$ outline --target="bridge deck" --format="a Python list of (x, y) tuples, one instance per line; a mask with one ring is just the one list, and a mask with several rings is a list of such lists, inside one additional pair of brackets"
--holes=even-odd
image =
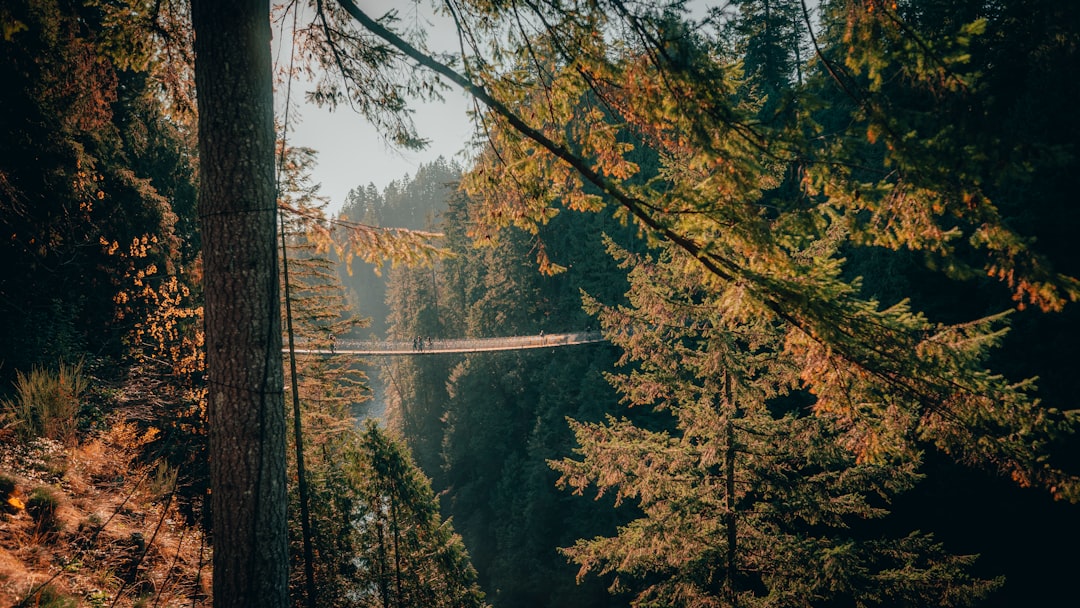
[(416, 348), (411, 341), (372, 341), (338, 340), (333, 349), (317, 349), (297, 348), (295, 352), (299, 354), (382, 356), (410, 356), (457, 353), (490, 352), (560, 347), (607, 342), (599, 332), (577, 332), (546, 335), (467, 339), (441, 339), (423, 340), (422, 347)]

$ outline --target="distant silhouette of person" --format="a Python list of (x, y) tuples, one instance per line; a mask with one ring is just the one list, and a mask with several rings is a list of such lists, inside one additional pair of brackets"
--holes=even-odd
[(329, 345), (330, 351), (333, 355), (336, 351), (336, 339), (332, 332), (329, 336)]

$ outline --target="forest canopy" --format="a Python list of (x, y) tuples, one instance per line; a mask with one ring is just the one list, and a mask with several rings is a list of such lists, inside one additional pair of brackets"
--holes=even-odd
[[(314, 601), (316, 592), (300, 589), (296, 511), (307, 507), (286, 467), (309, 457), (320, 503), (312, 514), (324, 546), (316, 569), (341, 601), (431, 601), (434, 582), (479, 605), (487, 588), (495, 605), (799, 605), (964, 605), (1019, 596), (998, 578), (1004, 552), (941, 528), (921, 529), (920, 509), (951, 511), (929, 491), (971, 470), (970, 492), (1024, 505), (1027, 518), (1080, 499), (1073, 370), (1080, 268), (1074, 249), (1077, 121), (1080, 8), (1061, 0), (821, 0), (664, 1), (460, 0), (432, 3), (456, 28), (458, 51), (430, 53), (423, 24), (399, 9), (375, 16), (353, 0), (290, 2), (272, 17), (266, 5), (206, 1), (60, 0), (1, 7), (0, 103), (0, 324), (0, 392), (32, 370), (80, 361), (102, 386), (78, 417), (85, 433), (110, 413), (135, 411), (170, 438), (157, 443), (171, 464), (189, 466), (192, 498), (213, 485), (220, 603)], [(313, 76), (309, 101), (360, 111), (395, 146), (422, 148), (409, 105), (460, 86), (477, 100), (475, 141), (463, 166), (435, 163), (387, 192), (355, 189), (342, 218), (327, 217), (305, 176), (312, 152), (287, 147), (288, 121), (275, 122), (270, 27), (290, 22), (296, 59), (276, 84)], [(389, 425), (408, 442), (412, 455), (375, 427), (348, 430), (368, 381), (345, 359), (309, 360), (286, 374), (282, 364), (282, 294), (297, 287), (304, 339), (324, 351), (370, 313), (388, 338), (486, 336), (601, 328), (610, 344), (567, 352), (405, 359), (386, 367)], [(385, 301), (347, 312), (331, 264), (352, 259), (409, 262), (386, 268)], [(459, 528), (478, 570), (434, 511), (436, 495)], [(294, 438), (286, 439), (285, 394), (300, 395)], [(299, 273), (287, 282), (278, 275), (292, 247)], [(1028, 583), (1035, 565), (1006, 564)], [(353, 570), (352, 553), (366, 551), (368, 570)], [(445, 558), (434, 566), (417, 557), (426, 550)], [(433, 494), (408, 460), (432, 478)], [(303, 447), (302, 423), (317, 443)]]
[[(567, 486), (631, 499), (638, 507), (675, 508), (655, 497), (665, 471), (717, 477), (685, 500), (716, 500), (715, 512), (737, 531), (754, 516), (722, 502), (723, 471), (689, 467), (694, 454), (742, 453), (764, 425), (798, 426), (847, 451), (856, 470), (876, 465), (915, 477), (887, 482), (889, 500), (946, 460), (988, 470), (1070, 502), (1078, 500), (1068, 340), (1058, 332), (1075, 333), (1076, 263), (1060, 221), (1074, 221), (1065, 169), (1076, 162), (1069, 135), (1026, 122), (1030, 109), (1061, 112), (1057, 126), (1075, 135), (1077, 123), (1058, 103), (1074, 89), (1077, 11), (1058, 2), (995, 3), (867, 2), (746, 1), (705, 8), (689, 3), (444, 3), (461, 32), (463, 55), (448, 62), (424, 52), (421, 37), (395, 33), (393, 20), (374, 21), (349, 2), (342, 9), (407, 59), (470, 91), (484, 104), (475, 163), (462, 176), (467, 209), (452, 203), (442, 230), (491, 244), (491, 253), (440, 266), (438, 276), (396, 279), (410, 294), (392, 302), (391, 330), (510, 332), (574, 314), (554, 304), (564, 275), (589, 276), (578, 256), (553, 244), (616, 232), (620, 219), (655, 252), (642, 258), (635, 238), (618, 237), (637, 273), (664, 263), (654, 300), (625, 309), (614, 274), (589, 300), (630, 371), (612, 379), (629, 405), (672, 412), (674, 429), (613, 418), (606, 421), (572, 397), (561, 408), (547, 405), (549, 395), (578, 390), (530, 383), (514, 389), (497, 380), (524, 364), (467, 362), (438, 372), (430, 364), (401, 365), (394, 378), (408, 378), (397, 419), (438, 485), (449, 488), (453, 513), (475, 513), (484, 498), (516, 509), (503, 485), (544, 476), (523, 462), (572, 444), (555, 431), (561, 416), (575, 416), (580, 461), (553, 459)], [(583, 569), (671, 583), (670, 595), (639, 595), (642, 602), (688, 596), (701, 571), (676, 579), (639, 528), (626, 528), (616, 540), (599, 538), (568, 551)], [(540, 293), (536, 320), (483, 315), (509, 286)], [(695, 594), (761, 594), (761, 579), (714, 570)], [(464, 524), (466, 542), (526, 557), (521, 529), (507, 536)], [(747, 417), (750, 405), (722, 397), (724, 371), (763, 408), (764, 420), (734, 422), (747, 436), (726, 440), (722, 426)], [(495, 575), (509, 604), (554, 596), (480, 566), (481, 578)], [(526, 250), (541, 271), (556, 275), (548, 285), (519, 277), (515, 268), (496, 259)], [(503, 454), (504, 471), (487, 473), (472, 451)], [(716, 562), (732, 544), (720, 535), (705, 544)], [(995, 585), (974, 580), (962, 602), (975, 601)], [(476, 436), (477, 425), (504, 420), (488, 444)], [(502, 413), (524, 407), (536, 416), (536, 427)], [(961, 572), (964, 563), (939, 552), (941, 571)], [(581, 212), (615, 217), (616, 223), (601, 229)], [(647, 377), (644, 369), (670, 348), (672, 355)], [(462, 308), (431, 305), (464, 293)], [(731, 491), (735, 504), (753, 510), (754, 499)], [(934, 542), (909, 537), (929, 558)], [(685, 458), (674, 463), (659, 457), (670, 448)], [(940, 603), (946, 599), (913, 596), (904, 601)], [(528, 529), (530, 515), (506, 517)], [(741, 456), (711, 462), (742, 466)], [(876, 559), (850, 546), (862, 561)], [(659, 514), (639, 526), (660, 525)]]
[[(1006, 126), (1021, 101), (1003, 72), (1030, 55), (1006, 50), (1036, 43), (1011, 32), (1018, 7), (970, 1), (947, 17), (924, 3), (866, 1), (823, 2), (813, 16), (804, 2), (738, 2), (692, 14), (688, 3), (448, 3), (466, 51), (457, 68), (438, 61), (347, 1), (321, 14), (332, 20), (323, 46), (354, 58), (370, 44), (466, 88), (489, 108), (479, 119), (486, 138), (462, 185), (474, 203), (472, 235), (483, 242), (509, 224), (534, 231), (561, 211), (594, 211), (610, 206), (652, 243), (671, 242), (707, 271), (703, 285), (715, 292), (738, 287), (722, 304), (731, 323), (753, 315), (780, 325), (782, 350), (796, 359), (803, 388), (816, 397), (812, 410), (842, 426), (845, 444), (864, 460), (914, 459), (929, 444), (960, 461), (994, 468), (1023, 485), (1042, 485), (1058, 498), (1078, 499), (1077, 476), (1045, 461), (1045, 449), (1071, 429), (1072, 414), (1040, 404), (1025, 378), (1006, 378), (987, 367), (989, 352), (1006, 332), (1008, 308), (1059, 311), (1080, 295), (1068, 256), (1050, 257), (1060, 247), (1044, 234), (1033, 235), (1017, 214), (1031, 212), (1023, 186), (1060, 169), (1062, 141), (1028, 142), (1030, 132)], [(893, 293), (855, 273), (867, 251), (918, 252), (926, 266), (982, 294), (981, 276), (1000, 281), (999, 295), (934, 318), (911, 306), (917, 291)], [(363, 26), (386, 41), (351, 43), (343, 34)], [(538, 239), (537, 258), (541, 270), (559, 271)], [(1049, 17), (1066, 9), (1036, 2), (1029, 8)], [(362, 96), (343, 73), (342, 95)], [(1024, 72), (1034, 80), (1045, 67)]]

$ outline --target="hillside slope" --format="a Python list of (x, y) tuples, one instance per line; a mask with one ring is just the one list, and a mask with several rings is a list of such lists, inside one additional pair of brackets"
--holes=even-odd
[(139, 461), (140, 448), (153, 439), (155, 431), (140, 431), (135, 425), (118, 420), (106, 428), (68, 446), (45, 438), (23, 443), (12, 431), (0, 431), (0, 596), (0, 606), (98, 607), (103, 606), (210, 606), (210, 556), (201, 530), (187, 525), (171, 496), (177, 476), (168, 467)]

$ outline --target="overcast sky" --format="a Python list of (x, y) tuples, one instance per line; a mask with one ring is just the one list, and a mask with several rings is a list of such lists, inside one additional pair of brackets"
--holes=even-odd
[[(313, 176), (314, 181), (322, 185), (322, 194), (330, 199), (330, 209), (340, 209), (350, 189), (372, 183), (380, 190), (392, 181), (416, 173), (417, 166), (443, 156), (450, 160), (463, 160), (458, 154), (472, 136), (472, 127), (465, 112), (472, 107), (472, 101), (456, 86), (445, 94), (445, 103), (414, 104), (416, 126), (420, 136), (431, 141), (427, 149), (419, 152), (399, 151), (387, 146), (367, 120), (347, 107), (340, 107), (334, 111), (303, 103), (304, 93), (312, 88), (310, 83), (293, 80), (292, 97), (294, 103), (301, 102), (298, 113), (295, 107), (289, 114), (289, 145), (313, 148), (319, 152), (318, 163)], [(391, 8), (399, 7), (401, 19), (417, 19), (428, 28), (428, 45), (438, 50), (452, 48), (458, 41), (452, 22), (431, 16), (429, 2), (418, 3), (389, 0), (367, 0), (359, 5), (373, 17), (380, 16)], [(279, 54), (275, 37), (275, 57), (283, 62), (288, 60), (287, 52)], [(278, 91), (279, 119), (284, 95), (284, 91)]]

